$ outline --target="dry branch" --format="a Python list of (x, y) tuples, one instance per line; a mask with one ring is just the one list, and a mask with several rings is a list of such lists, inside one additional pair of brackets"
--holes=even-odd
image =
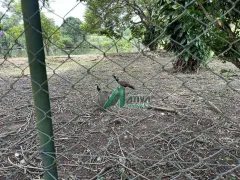
[(114, 167), (110, 166), (112, 165), (105, 167), (102, 169), (101, 170), (98, 174), (91, 178), (90, 180), (95, 180), (100, 176), (108, 171)]
[(172, 109), (164, 107), (151, 106), (146, 109), (150, 109), (160, 111), (168, 112), (178, 114), (180, 113), (174, 109)]
[(222, 113), (222, 111), (215, 105), (211, 102), (209, 101), (205, 101), (205, 103), (211, 107), (211, 109), (217, 113)]

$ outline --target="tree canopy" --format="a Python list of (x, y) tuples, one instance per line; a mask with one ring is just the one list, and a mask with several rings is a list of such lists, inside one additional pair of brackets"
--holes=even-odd
[(122, 1), (118, 0), (113, 1), (103, 0), (85, 0), (87, 3), (87, 8), (85, 16), (85, 23), (82, 25), (87, 32), (92, 33), (103, 34), (117, 38), (121, 38), (123, 30), (131, 29), (132, 38), (136, 38), (141, 39), (142, 43), (151, 50), (156, 50), (159, 44), (163, 46), (168, 50), (176, 53), (180, 59), (186, 62), (192, 59), (202, 62), (208, 58), (210, 50), (214, 52), (218, 57), (225, 61), (229, 61), (240, 69), (240, 27), (240, 1), (208, 0), (203, 0), (187, 1), (179, 0), (175, 1), (171, 0), (126, 0)]
[(79, 42), (83, 39), (84, 32), (80, 29), (80, 25), (82, 24), (81, 20), (78, 18), (73, 17), (69, 17), (65, 19), (64, 22), (61, 27), (62, 33), (65, 37), (65, 40), (69, 39), (68, 40), (70, 44), (71, 40), (73, 44), (75, 44)]
[(43, 41), (46, 51), (47, 55), (49, 55), (50, 47), (54, 46), (61, 47), (62, 47), (61, 37), (62, 33), (59, 29), (55, 24), (53, 20), (49, 18), (47, 18), (42, 12), (41, 15), (41, 23), (43, 35)]

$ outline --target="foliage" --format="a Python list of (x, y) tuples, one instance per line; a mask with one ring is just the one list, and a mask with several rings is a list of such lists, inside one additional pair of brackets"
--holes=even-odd
[[(170, 37), (168, 43), (164, 44), (164, 48), (168, 51), (173, 51), (178, 57), (173, 63), (174, 68), (179, 71), (196, 71), (202, 63), (203, 65), (207, 59), (210, 55), (210, 49), (203, 40), (200, 35), (203, 33), (201, 28), (202, 24), (196, 22), (196, 21), (192, 16), (185, 14), (180, 17), (176, 16), (183, 11), (183, 6), (177, 6), (173, 3), (169, 3), (170, 6), (165, 7), (165, 12), (167, 16), (169, 12), (175, 10), (176, 15), (175, 16), (171, 13), (169, 21), (166, 22), (169, 24), (166, 29), (165, 34)], [(188, 7), (188, 10), (193, 7)]]
[(158, 50), (157, 49), (163, 28), (163, 24), (162, 17), (160, 16), (162, 9), (158, 1), (137, 0), (139, 1), (126, 1), (126, 6), (130, 6), (131, 15), (130, 28), (132, 32), (133, 38), (142, 39), (142, 43), (146, 46), (152, 51)]
[(125, 39), (122, 39), (118, 41), (117, 46), (121, 51), (126, 52), (131, 52), (134, 47), (132, 43)]
[[(21, 5), (19, 2), (15, 3), (14, 1), (11, 1), (12, 5), (11, 3), (12, 8), (9, 9), (9, 14), (1, 12), (0, 13), (0, 29), (3, 33), (4, 34), (1, 38), (1, 46), (7, 49), (7, 55), (11, 57), (12, 55), (12, 49), (16, 44), (18, 48), (19, 46), (24, 47), (25, 40), (24, 37), (24, 29), (21, 17)], [(6, 2), (2, 2), (3, 7), (8, 7), (8, 3), (10, 3), (10, 1), (4, 1)]]
[(90, 33), (94, 33), (107, 36), (110, 38), (117, 40), (123, 37), (122, 32), (127, 29), (131, 29), (132, 38), (142, 39), (142, 43), (147, 46), (151, 50), (156, 50), (158, 44), (157, 40), (160, 33), (160, 29), (152, 23), (160, 24), (161, 23), (158, 19), (158, 17), (155, 13), (155, 11), (158, 11), (158, 7), (155, 1), (138, 0), (137, 2), (131, 0), (121, 1), (113, 1), (103, 0), (105, 1), (95, 0), (93, 1), (87, 0), (88, 6), (85, 16), (85, 23), (81, 26), (84, 30)]
[(65, 48), (72, 48), (74, 46), (74, 42), (73, 42), (72, 38), (66, 35), (64, 35), (61, 39), (61, 41)]
[(100, 49), (104, 51), (107, 51), (113, 48), (114, 46), (116, 49), (116, 46), (118, 50), (122, 52), (129, 52), (135, 47), (132, 44), (132, 43), (125, 39), (117, 40), (119, 41), (115, 42), (110, 38), (106, 36), (90, 35), (92, 36), (88, 36), (87, 40), (98, 49)]
[[(8, 15), (1, 13), (2, 17), (1, 22), (1, 27), (4, 32), (5, 32), (8, 42), (9, 45), (12, 46), (16, 44), (20, 46), (24, 47), (25, 43), (24, 34), (24, 30), (22, 18), (21, 13), (22, 13), (21, 4), (19, 1), (12, 1), (11, 7), (13, 7), (9, 9), (10, 14)], [(63, 45), (61, 41), (61, 33), (58, 29), (53, 20), (47, 17), (43, 14), (41, 12), (41, 22), (43, 34), (43, 38), (44, 44), (47, 54), (49, 54), (50, 48), (56, 46), (62, 47)], [(7, 2), (5, 3), (7, 7)]]
[(199, 9), (201, 13), (199, 13), (198, 18), (204, 15), (204, 21), (208, 26), (208, 32), (204, 38), (204, 40), (214, 53), (224, 61), (228, 61), (232, 63), (237, 67), (240, 68), (240, 12), (239, 14), (240, 8), (240, 1), (234, 1), (214, 0), (210, 3), (203, 3), (202, 1), (198, 0)]
[(107, 0), (101, 0), (103, 1), (96, 0), (92, 0), (94, 1), (87, 1), (88, 3), (88, 8), (86, 9), (85, 16), (85, 23), (80, 27), (84, 30), (89, 33), (109, 36), (117, 38), (121, 37), (121, 34), (123, 30), (121, 27), (122, 18), (119, 17), (119, 13), (120, 15), (122, 11), (122, 8), (116, 8), (114, 11), (110, 10), (109, 12), (109, 7), (116, 7), (119, 5), (118, 1), (115, 2)]
[(117, 6), (119, 2), (116, 2), (105, 0), (102, 1), (96, 0), (92, 1), (88, 1), (88, 7), (90, 7), (86, 10), (85, 17), (85, 23), (82, 24), (81, 28), (86, 32), (93, 34), (97, 34), (101, 36), (105, 36), (111, 39), (115, 45), (116, 50), (118, 53), (118, 49), (116, 43), (122, 36), (122, 32), (125, 30), (121, 28), (123, 27), (120, 23), (122, 22), (119, 17), (120, 12), (121, 14), (122, 8), (117, 8), (116, 11), (108, 11), (109, 6)]
[[(228, 61), (240, 68), (240, 46), (239, 37), (240, 39), (239, 28), (240, 14), (235, 11), (240, 9), (240, 2), (232, 3), (220, 0), (220, 1), (212, 0), (214, 1), (207, 1), (196, 0), (194, 4), (190, 1), (179, 1), (176, 3), (171, 2), (171, 7), (168, 6), (169, 11), (165, 11), (166, 15), (171, 16), (170, 21), (176, 23), (174, 22), (179, 22), (183, 28), (186, 38), (186, 42), (189, 38), (189, 40), (194, 41), (195, 45), (190, 49), (191, 54), (197, 54), (197, 58), (202, 62), (209, 56), (210, 49), (212, 51), (219, 57), (226, 61)], [(173, 34), (179, 33), (181, 36), (182, 32), (172, 29)], [(175, 13), (169, 14), (170, 10)], [(177, 41), (180, 45), (183, 40), (181, 41)], [(167, 28), (167, 29), (171, 29), (171, 26)], [(176, 40), (173, 36), (172, 40)], [(197, 49), (193, 47), (197, 45)], [(182, 16), (179, 15), (184, 12)]]
[(63, 45), (61, 41), (61, 32), (55, 24), (53, 20), (49, 18), (48, 18), (43, 14), (41, 12), (41, 23), (43, 35), (43, 40), (47, 55), (49, 55), (50, 51), (50, 48), (55, 46), (59, 47), (63, 47)]
[(20, 42), (19, 39), (21, 39), (21, 37), (24, 33), (24, 28), (22, 24), (14, 26), (13, 26), (9, 28), (7, 32), (13, 40), (18, 46), (23, 46), (22, 43), (24, 42)]
[[(65, 37), (65, 43), (66, 41), (66, 36), (70, 38), (72, 42), (72, 46), (77, 43), (81, 42), (82, 41), (84, 32), (80, 29), (80, 25), (83, 23), (80, 21), (80, 19), (73, 17), (69, 17), (65, 19), (64, 22), (61, 27), (62, 33)], [(69, 45), (69, 40), (68, 42), (68, 47)]]
[[(210, 49), (218, 56), (226, 61), (231, 62), (240, 68), (239, 54), (240, 46), (239, 36), (240, 30), (240, 1), (235, 2), (220, 0), (213, 0), (209, 1), (201, 0), (189, 1), (180, 0), (176, 1), (166, 0), (149, 0), (139, 0), (109, 1), (105, 0), (101, 1), (97, 0), (92, 1), (86, 0), (88, 7), (85, 15), (86, 21), (83, 25), (83, 27), (87, 32), (101, 34), (103, 31), (105, 35), (114, 36), (116, 39), (126, 29), (130, 29), (131, 31), (132, 38), (141, 39), (143, 44), (151, 50), (156, 50), (159, 43), (169, 46), (171, 44), (178, 43), (178, 48), (175, 44), (175, 49), (170, 49), (177, 54), (181, 53), (180, 59), (184, 59), (185, 62), (191, 59), (198, 60), (199, 64), (205, 62), (209, 55)], [(174, 30), (173, 24), (177, 23), (181, 28), (177, 30)]]
[[(198, 61), (198, 65), (205, 62), (209, 55), (210, 50), (224, 61), (228, 61), (240, 68), (240, 1), (235, 1), (213, 0), (209, 1), (203, 0), (180, 0), (176, 1), (168, 0), (126, 0), (122, 1), (118, 0), (79, 0), (87, 2), (87, 6), (84, 24), (79, 19), (71, 17), (66, 19), (62, 27), (62, 37), (60, 31), (57, 31), (58, 28), (52, 20), (42, 15), (42, 21), (44, 44), (48, 54), (50, 47), (56, 46), (63, 47), (78, 45), (83, 39), (84, 32), (105, 36), (110, 40), (101, 42), (99, 46), (108, 47), (111, 45), (115, 46), (117, 53), (119, 48), (132, 49), (125, 41), (121, 41), (127, 36), (131, 36), (128, 40), (138, 40), (151, 50), (156, 50), (161, 43), (167, 50), (175, 52), (181, 61), (187, 62), (193, 59)], [(25, 42), (23, 38), (18, 38), (22, 31), (21, 9), (20, 2), (11, 0), (10, 15), (5, 15), (1, 14), (1, 28), (6, 34), (11, 45), (16, 44), (23, 46)], [(49, 6), (49, 1), (43, 1), (45, 6)], [(10, 0), (6, 0), (3, 4), (6, 7)], [(80, 46), (88, 46), (86, 41)], [(128, 34), (122, 33), (127, 31)]]

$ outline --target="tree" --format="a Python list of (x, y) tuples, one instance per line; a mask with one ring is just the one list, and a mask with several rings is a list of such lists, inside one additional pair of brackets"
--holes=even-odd
[[(157, 24), (161, 24), (161, 22), (158, 18), (158, 14), (159, 8), (157, 1), (139, 0), (135, 1), (131, 0), (123, 0), (125, 1), (118, 0), (114, 1), (102, 0), (95, 0), (93, 1), (87, 0), (88, 7), (86, 11), (85, 18), (85, 22), (82, 27), (86, 31), (90, 33), (94, 33), (98, 34), (105, 35), (110, 38), (114, 41), (118, 41), (122, 36), (122, 32), (127, 29), (131, 29), (132, 38), (142, 39), (142, 43), (146, 46), (151, 50), (156, 50), (158, 45), (158, 39), (162, 29), (155, 25)], [(132, 19), (136, 19), (135, 21)]]
[(23, 47), (23, 40), (21, 36), (23, 36), (24, 32), (24, 29), (23, 24), (18, 24), (20, 25), (13, 26), (9, 28), (7, 32), (10, 36), (14, 43), (15, 44), (19, 46)]
[(232, 62), (236, 67), (240, 68), (240, 12), (239, 14), (240, 8), (240, 1), (234, 1), (214, 0), (208, 3), (204, 3), (200, 0), (196, 0), (198, 7), (200, 13), (199, 13), (198, 17), (204, 17), (204, 21), (209, 27), (208, 33), (204, 37), (204, 39), (207, 44), (216, 55), (224, 61)]
[[(131, 0), (125, 0), (125, 6), (129, 7), (129, 12), (131, 12), (130, 28), (132, 32), (133, 38), (138, 38), (142, 39), (142, 43), (150, 49), (150, 51), (156, 51), (158, 47), (161, 33), (162, 33), (163, 27), (162, 28), (163, 23), (162, 19), (161, 14), (162, 9), (158, 1), (150, 0), (152, 1), (144, 0), (139, 0), (135, 1)], [(136, 16), (137, 20), (133, 21), (133, 20)]]
[(41, 14), (41, 23), (43, 35), (43, 40), (44, 46), (46, 50), (47, 55), (51, 54), (50, 53), (50, 48), (55, 46), (62, 47), (61, 36), (61, 32), (58, 27), (57, 27), (52, 19), (48, 18), (42, 13)]
[[(21, 7), (21, 3), (18, 1), (11, 3), (12, 7), (9, 11), (11, 12), (9, 16), (4, 15), (4, 18), (2, 18), (1, 25), (3, 30), (9, 38), (8, 39), (11, 41), (7, 43), (11, 46), (12, 46), (16, 44), (20, 46), (24, 46), (25, 42), (24, 37), (24, 29), (22, 20), (21, 15), (22, 11)], [(51, 47), (56, 46), (62, 47), (61, 36), (61, 32), (58, 27), (59, 26), (56, 26), (53, 20), (47, 17), (42, 13), (41, 14), (41, 21), (43, 36), (44, 45), (46, 50), (47, 55), (49, 55), (50, 49)], [(6, 1), (5, 4), (7, 6)]]
[[(9, 14), (0, 12), (0, 18), (1, 30), (4, 34), (4, 35), (1, 39), (2, 42), (1, 45), (2, 46), (6, 49), (7, 49), (7, 55), (11, 57), (12, 49), (16, 44), (19, 48), (19, 46), (24, 47), (24, 28), (22, 23), (21, 14), (21, 4), (18, 2), (13, 2), (12, 0), (12, 8), (11, 8), (8, 10)], [(2, 5), (6, 8), (7, 7), (9, 2), (8, 1), (4, 1)]]
[[(69, 41), (71, 39), (74, 44), (79, 43), (83, 38), (83, 36), (84, 32), (80, 29), (80, 25), (83, 23), (80, 21), (80, 19), (73, 17), (69, 17), (65, 19), (64, 22), (61, 27), (62, 33), (65, 37), (65, 41), (67, 36)], [(69, 46), (69, 42), (68, 40), (68, 44)]]
[[(208, 56), (209, 50), (211, 50), (221, 59), (233, 63), (236, 67), (240, 68), (240, 13), (239, 15), (240, 7), (240, 1), (233, 2), (221, 0), (214, 0), (210, 1), (196, 0), (195, 2), (189, 1), (182, 1), (180, 0), (176, 3), (171, 2), (171, 8), (175, 10), (171, 15), (175, 17), (170, 20), (175, 23), (180, 22), (175, 27), (179, 27), (178, 31), (177, 29), (172, 30), (172, 40), (180, 46), (184, 45), (186, 49), (191, 50), (189, 51), (193, 56), (195, 52), (199, 55), (194, 58), (198, 58), (200, 62), (205, 60)], [(181, 37), (179, 42), (174, 38), (174, 34), (179, 37), (185, 34), (185, 42), (190, 41), (195, 44), (192, 45), (192, 49), (188, 49), (185, 45)], [(184, 34), (179, 30), (180, 25), (183, 29)], [(180, 14), (186, 12), (182, 15)], [(167, 28), (171, 28), (171, 26)]]
[(63, 44), (65, 48), (72, 48), (74, 45), (74, 43), (71, 37), (64, 35), (61, 39), (61, 41)]
[[(219, 57), (225, 61), (229, 61), (239, 68), (240, 68), (239, 52), (240, 48), (240, 29), (240, 1), (209, 0), (197, 0), (193, 1), (177, 0), (176, 1), (170, 0), (122, 0), (111, 1), (103, 0), (104, 1), (96, 0), (92, 1), (86, 0), (88, 7), (86, 14), (86, 19), (85, 28), (87, 32), (100, 34), (102, 32), (111, 36), (118, 37), (125, 29), (130, 28), (133, 38), (141, 39), (143, 44), (151, 50), (156, 50), (159, 43), (166, 41), (167, 49), (172, 51), (179, 55), (179, 63), (174, 64), (177, 66), (191, 66), (193, 65), (197, 67), (187, 67), (186, 69), (191, 70), (195, 69), (208, 58), (210, 49)], [(176, 25), (179, 29), (175, 29)]]
[(173, 67), (178, 71), (186, 72), (187, 71), (196, 71), (200, 66), (202, 64), (207, 60), (210, 55), (210, 49), (203, 40), (200, 36), (204, 32), (201, 30), (206, 27), (200, 23), (193, 17), (187, 12), (191, 12), (196, 9), (196, 5), (190, 6), (184, 6), (188, 3), (185, 1), (178, 1), (178, 3), (172, 2), (173, 1), (165, 2), (161, 1), (163, 9), (162, 14), (167, 17), (168, 17), (165, 22), (165, 26), (166, 28), (164, 34), (168, 38), (166, 42), (163, 46), (165, 50), (174, 52), (177, 57), (175, 61), (173, 61)]
[(86, 9), (85, 16), (85, 22), (81, 25), (81, 29), (91, 34), (105, 35), (106, 36), (112, 40), (115, 46), (117, 52), (118, 52), (117, 43), (117, 42), (122, 36), (121, 32), (122, 33), (123, 29), (121, 29), (122, 27), (119, 23), (118, 16), (121, 12), (122, 11), (119, 7), (119, 12), (118, 10), (114, 11), (111, 12), (107, 10), (108, 7), (113, 6), (117, 6), (119, 2), (109, 2), (108, 0), (98, 1), (100, 0), (95, 0), (93, 1), (88, 1), (88, 8)]

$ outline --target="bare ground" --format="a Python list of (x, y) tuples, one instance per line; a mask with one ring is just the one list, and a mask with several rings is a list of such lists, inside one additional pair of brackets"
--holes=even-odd
[[(55, 141), (59, 179), (123, 179), (208, 179), (222, 178), (231, 180), (240, 178), (240, 144), (239, 140), (240, 134), (240, 89), (239, 70), (230, 64), (223, 64), (219, 61), (213, 60), (208, 64), (208, 68), (203, 68), (196, 74), (173, 73), (171, 61), (173, 57), (164, 53), (156, 54), (147, 53), (143, 55), (138, 53), (124, 54), (71, 56), (71, 58), (61, 57), (52, 57), (47, 59), (47, 66), (50, 95), (55, 136)], [(27, 59), (18, 59), (0, 60), (1, 109), (0, 114), (0, 150), (1, 156), (0, 179), (29, 179), (42, 177), (41, 160), (39, 154), (39, 148), (36, 129), (30, 79)], [(179, 114), (168, 112), (146, 109), (120, 108), (116, 106), (106, 111), (99, 109), (96, 102), (97, 93), (95, 84), (99, 84), (102, 88), (110, 91), (116, 88), (117, 84), (112, 77), (113, 73), (134, 85), (137, 90), (127, 90), (128, 94), (151, 95), (151, 105), (154, 106), (175, 109)], [(221, 69), (232, 69), (230, 73), (220, 74)]]

